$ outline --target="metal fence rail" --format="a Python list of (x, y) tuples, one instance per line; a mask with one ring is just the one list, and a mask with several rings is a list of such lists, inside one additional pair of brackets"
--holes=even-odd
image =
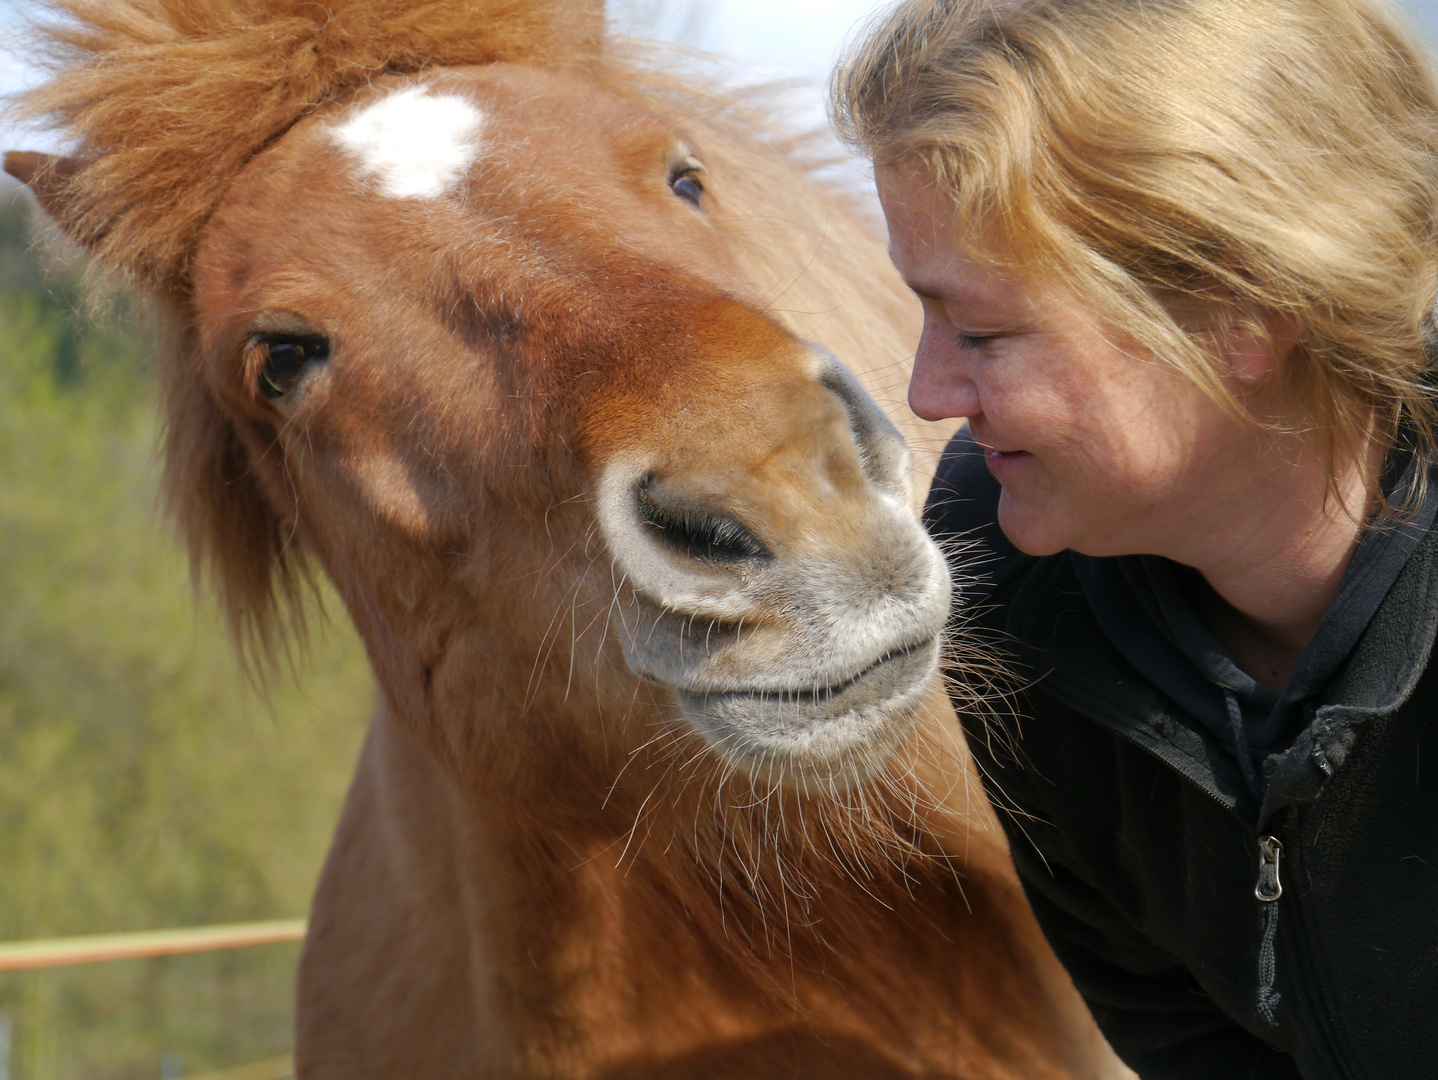
[(305, 936), (306, 919), (293, 919), (182, 928), (156, 931), (82, 936), (0, 943), (0, 971), (53, 967), (94, 962), (192, 953), (301, 940)]
[(295, 1074), (292, 1055), (285, 1056), (221, 1071), (188, 1077), (187, 1080), (291, 1080)]
[[(0, 942), (0, 972), (39, 969), (114, 960), (158, 957), (297, 941), (304, 938), (307, 924), (305, 919), (294, 919), (180, 928), (156, 931), (93, 935)], [(190, 1078), (194, 1080), (292, 1080), (294, 1065), (290, 1055)], [(10, 1073), (11, 1027), (9, 1018), (0, 1013), (0, 1080), (8, 1080)], [(30, 978), (43, 977), (42, 970)]]

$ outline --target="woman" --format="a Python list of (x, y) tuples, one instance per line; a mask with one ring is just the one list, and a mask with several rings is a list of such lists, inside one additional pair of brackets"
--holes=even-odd
[(1438, 421), (1423, 344), (1438, 263), (1438, 94), (1423, 54), (1381, 0), (907, 0), (873, 27), (834, 78), (839, 129), (873, 159), (896, 262), (925, 309), (909, 400), (921, 417), (967, 417), (930, 494), (930, 525), (939, 536), (982, 536), (996, 554), (967, 593), (967, 618), (1003, 630), (1027, 689), (1010, 715), (974, 722), (970, 732), (1038, 917), (1115, 1048), (1144, 1077), (1418, 1077), (1438, 1074), (1438, 672), (1428, 664), (1438, 618), (1438, 543), (1429, 473)]

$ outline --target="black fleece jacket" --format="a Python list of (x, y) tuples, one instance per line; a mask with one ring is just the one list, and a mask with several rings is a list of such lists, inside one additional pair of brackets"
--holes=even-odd
[(1070, 553), (1034, 559), (1014, 551), (996, 527), (999, 488), (963, 434), (950, 447), (930, 495), (927, 524), (937, 537), (979, 540), (994, 556), (960, 598), (959, 620), (1000, 632), (1026, 689), (1010, 709), (988, 719), (968, 713), (968, 735), (1012, 843), (1014, 858), (1040, 923), (1117, 1052), (1146, 1080), (1316, 1080), (1438, 1078), (1438, 667), (1428, 663), (1438, 620), (1438, 529), (1420, 540), (1351, 654), (1310, 711), (1311, 721), (1269, 768), (1265, 786), (1256, 799), (1231, 752), (1128, 664), (1102, 631), (1085, 597)]

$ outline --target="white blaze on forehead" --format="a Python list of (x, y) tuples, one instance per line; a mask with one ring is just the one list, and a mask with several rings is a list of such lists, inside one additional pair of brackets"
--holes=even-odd
[(484, 115), (471, 101), (457, 95), (431, 93), (421, 87), (411, 87), (391, 93), (364, 107), (331, 131), (338, 146), (358, 159), (359, 168), (366, 177), (377, 182), (383, 193), (392, 198), (428, 198), (440, 196), (459, 182), (478, 155)]

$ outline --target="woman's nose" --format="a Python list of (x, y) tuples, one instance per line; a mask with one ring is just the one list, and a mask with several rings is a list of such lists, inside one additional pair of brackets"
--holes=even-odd
[(982, 412), (977, 387), (973, 379), (969, 357), (962, 350), (926, 325), (916, 350), (908, 395), (910, 409), (921, 418), (934, 421), (952, 418), (969, 418)]

